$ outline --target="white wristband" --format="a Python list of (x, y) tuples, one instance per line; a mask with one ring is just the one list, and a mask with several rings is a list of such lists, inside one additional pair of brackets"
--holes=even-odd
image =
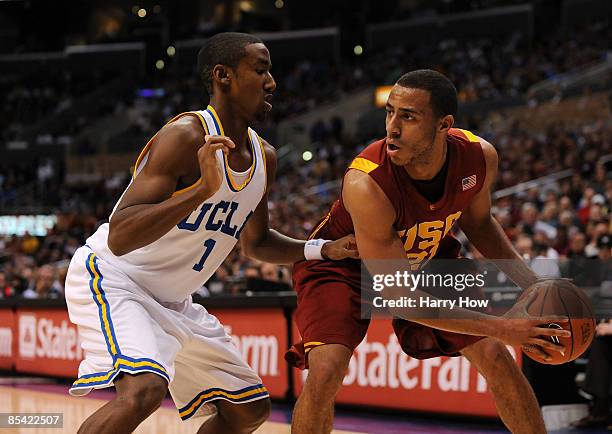
[(313, 239), (307, 241), (304, 246), (304, 255), (306, 260), (320, 260), (324, 259), (321, 253), (322, 248), (325, 243), (330, 240), (318, 239)]

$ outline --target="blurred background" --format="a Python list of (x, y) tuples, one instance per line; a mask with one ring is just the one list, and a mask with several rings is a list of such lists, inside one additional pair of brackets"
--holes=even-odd
[[(207, 0), (58, 1), (0, 0), (0, 298), (62, 298), (64, 279), (71, 255), (109, 214), (128, 182), (138, 152), (161, 126), (179, 112), (206, 108), (207, 98), (195, 71), (196, 55), (206, 37), (228, 30), (258, 34), (270, 49), (277, 89), (272, 117), (254, 128), (279, 151), (279, 176), (270, 196), (271, 227), (303, 239), (335, 200), (346, 165), (367, 144), (384, 135), (384, 103), (389, 86), (406, 71), (428, 67), (446, 74), (458, 88), (460, 108), (456, 126), (470, 130), (494, 144), (500, 154), (500, 169), (494, 197), (494, 214), (527, 262), (546, 268), (548, 274), (574, 278), (579, 285), (596, 288), (603, 304), (612, 294), (611, 246), (612, 160), (611, 138), (612, 62), (610, 17), (612, 4), (609, 0), (335, 0)], [(239, 247), (198, 294), (208, 296), (290, 290), (291, 269), (242, 258)], [(488, 284), (501, 287), (508, 283), (499, 275)], [(465, 255), (478, 257), (466, 242)], [(496, 300), (506, 299), (501, 289)]]

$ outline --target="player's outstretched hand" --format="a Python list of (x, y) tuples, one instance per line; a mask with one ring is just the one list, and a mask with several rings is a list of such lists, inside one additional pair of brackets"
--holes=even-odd
[(337, 240), (328, 242), (323, 245), (321, 252), (322, 256), (327, 259), (338, 260), (349, 258), (359, 259), (359, 255), (355, 238), (355, 237), (352, 233)]
[[(563, 354), (567, 349), (562, 345), (553, 343), (551, 337), (562, 337), (566, 338), (571, 337), (571, 332), (558, 327), (562, 327), (568, 324), (569, 320), (565, 317), (557, 316), (548, 316), (536, 317), (532, 316), (527, 312), (527, 308), (532, 301), (537, 297), (537, 291), (533, 291), (523, 299), (519, 301), (504, 315), (502, 320), (500, 320), (497, 328), (499, 332), (496, 337), (508, 345), (520, 346), (525, 350), (538, 355), (546, 360), (550, 360), (549, 351), (557, 351)], [(557, 327), (549, 327), (548, 324), (555, 324)]]
[(217, 135), (206, 135), (204, 145), (198, 151), (198, 159), (201, 172), (202, 183), (202, 187), (210, 195), (214, 194), (220, 188), (223, 177), (223, 173), (221, 167), (218, 162), (216, 151), (220, 149), (227, 155), (229, 151), (236, 146), (229, 137)]

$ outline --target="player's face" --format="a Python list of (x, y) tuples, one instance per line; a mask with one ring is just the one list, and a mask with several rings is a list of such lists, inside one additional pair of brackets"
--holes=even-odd
[(390, 92), (386, 106), (386, 130), (387, 134), (386, 141), (386, 151), (393, 163), (402, 166), (423, 164), (427, 163), (435, 142), (437, 127), (439, 121), (432, 111), (429, 92), (421, 89), (407, 88), (396, 84)]
[(276, 88), (276, 83), (270, 72), (271, 66), (270, 53), (263, 43), (259, 43), (250, 44), (245, 47), (245, 55), (240, 61), (236, 69), (236, 75), (231, 87), (231, 92), (232, 98), (245, 117), (251, 121), (263, 120), (272, 108), (272, 96)]

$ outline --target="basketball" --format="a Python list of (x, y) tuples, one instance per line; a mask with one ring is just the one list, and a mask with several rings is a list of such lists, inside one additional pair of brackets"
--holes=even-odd
[[(548, 279), (539, 281), (526, 290), (521, 299), (533, 291), (537, 291), (538, 295), (527, 305), (527, 312), (533, 316), (543, 316), (554, 315), (566, 317), (570, 320), (563, 328), (569, 330), (572, 334), (570, 338), (556, 337), (549, 337), (553, 342), (564, 345), (567, 349), (564, 355), (556, 351), (547, 351), (551, 357), (551, 361), (545, 361), (537, 354), (529, 351), (528, 348), (524, 348), (524, 353), (532, 359), (540, 363), (555, 365), (566, 363), (574, 360), (584, 353), (591, 343), (595, 332), (595, 321), (593, 311), (589, 300), (586, 294), (569, 280), (565, 279)], [(562, 328), (559, 324), (551, 323), (547, 327)]]

